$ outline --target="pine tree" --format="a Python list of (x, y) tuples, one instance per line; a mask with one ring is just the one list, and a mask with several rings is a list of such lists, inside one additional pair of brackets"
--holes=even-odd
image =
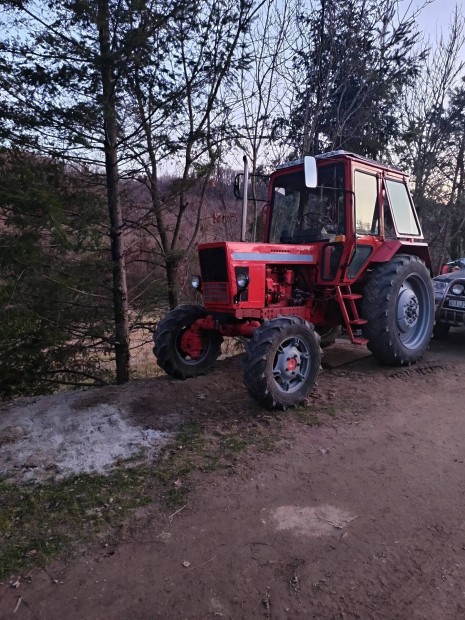
[(88, 173), (84, 176), (65, 168), (61, 163), (31, 155), (21, 151), (10, 150), (0, 154), (0, 308), (2, 319), (0, 326), (0, 397), (4, 398), (53, 390), (57, 384), (101, 384), (109, 379), (107, 369), (98, 366), (101, 353), (110, 351), (111, 333), (111, 288), (102, 279), (101, 273), (107, 271), (109, 260), (108, 250), (97, 231), (104, 218), (104, 202), (100, 192), (90, 185)]
[(317, 153), (325, 150), (344, 149), (374, 158), (381, 155), (398, 130), (397, 108), (403, 90), (417, 74), (422, 55), (414, 50), (418, 37), (413, 17), (397, 20), (396, 3), (392, 0), (352, 0), (342, 3), (335, 0), (320, 0), (320, 8), (309, 15), (303, 14), (300, 19), (302, 33), (301, 44), (296, 51), (294, 68), (298, 81), (297, 103), (288, 122), (288, 142), (296, 153)]

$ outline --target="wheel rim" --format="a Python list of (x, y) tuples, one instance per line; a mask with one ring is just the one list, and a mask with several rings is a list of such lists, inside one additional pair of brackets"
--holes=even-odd
[(423, 344), (430, 326), (430, 299), (427, 286), (424, 280), (420, 276), (413, 274), (405, 279), (399, 291), (397, 300), (396, 317), (396, 321), (399, 338), (404, 346), (409, 349), (414, 350)]
[(272, 371), (275, 383), (277, 387), (281, 392), (290, 393), (297, 391), (309, 375), (311, 366), (310, 357), (310, 349), (306, 342), (302, 339), (298, 337), (292, 337), (285, 340), (279, 345), (274, 358)]
[(202, 347), (200, 355), (198, 358), (191, 357), (190, 353), (183, 348), (182, 343), (182, 339), (185, 332), (191, 328), (191, 325), (186, 325), (180, 329), (176, 337), (175, 350), (178, 357), (180, 359), (186, 364), (195, 365), (199, 364), (208, 354), (211, 347), (211, 339), (204, 334), (202, 336)]

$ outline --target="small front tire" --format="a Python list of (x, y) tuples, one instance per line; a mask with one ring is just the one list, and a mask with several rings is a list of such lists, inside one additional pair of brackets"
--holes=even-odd
[(204, 374), (208, 371), (221, 353), (222, 336), (216, 331), (206, 331), (202, 333), (202, 349), (200, 355), (197, 359), (190, 357), (188, 352), (184, 351), (181, 344), (183, 335), (191, 326), (197, 320), (208, 316), (205, 308), (199, 305), (182, 305), (171, 311), (158, 325), (154, 337), (154, 346), (153, 351), (159, 366), (169, 375), (183, 379)]
[(252, 397), (268, 409), (286, 408), (300, 404), (308, 395), (314, 386), (321, 364), (321, 351), (318, 337), (312, 324), (298, 317), (278, 317), (266, 322), (254, 331), (252, 338), (247, 344), (244, 361), (244, 382)]

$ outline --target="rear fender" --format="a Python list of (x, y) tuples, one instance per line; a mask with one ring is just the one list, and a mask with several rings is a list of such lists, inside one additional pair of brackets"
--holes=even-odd
[(377, 263), (382, 263), (390, 261), (396, 254), (405, 254), (418, 256), (425, 264), (430, 271), (432, 270), (432, 265), (428, 247), (426, 243), (410, 243), (397, 240), (385, 241), (374, 253), (371, 258), (370, 262)]
[(391, 241), (386, 241), (372, 254), (370, 262), (381, 263), (387, 262), (392, 259), (395, 254), (399, 253), (400, 248), (402, 247), (402, 243), (396, 239)]

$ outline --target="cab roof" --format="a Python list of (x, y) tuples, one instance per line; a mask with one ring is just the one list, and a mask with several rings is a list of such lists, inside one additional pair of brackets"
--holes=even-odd
[[(382, 163), (345, 150), (335, 150), (315, 155), (315, 159), (320, 160), (324, 160), (335, 159), (345, 157), (373, 166), (387, 170), (390, 170), (404, 176), (408, 176), (405, 172), (393, 166)], [(302, 158), (295, 160), (278, 165), (276, 168), (278, 170), (299, 165), (303, 165), (304, 160)]]

